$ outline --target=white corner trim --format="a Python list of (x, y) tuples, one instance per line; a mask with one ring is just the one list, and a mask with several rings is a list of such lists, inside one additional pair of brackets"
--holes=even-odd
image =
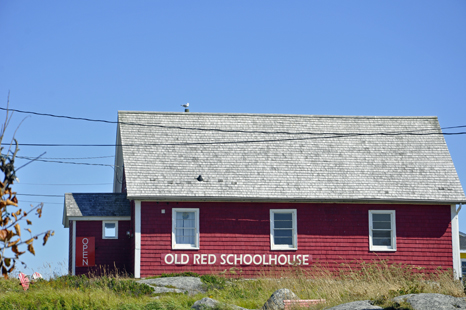
[(136, 199), (135, 204), (135, 229), (134, 233), (135, 241), (135, 258), (134, 263), (135, 261), (134, 270), (134, 277), (136, 278), (140, 278), (141, 256), (141, 201)]
[(72, 252), (71, 250), (72, 256), (72, 275), (75, 275), (76, 263), (76, 221), (72, 221)]
[(459, 234), (458, 214), (457, 212), (456, 205), (451, 205), (451, 224), (452, 246), (452, 251), (454, 278), (458, 279), (462, 276), (461, 269), (460, 249)]

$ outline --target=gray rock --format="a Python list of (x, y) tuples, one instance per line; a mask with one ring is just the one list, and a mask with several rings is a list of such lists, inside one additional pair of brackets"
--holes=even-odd
[(274, 292), (271, 296), (262, 307), (262, 310), (282, 310), (284, 309), (284, 305), (283, 300), (290, 300), (299, 299), (297, 295), (292, 292), (291, 290), (284, 288), (285, 289), (280, 289)]
[(204, 298), (195, 302), (191, 308), (193, 309), (200, 310), (211, 308), (214, 308), (220, 304), (220, 302), (211, 298), (205, 297), (207, 298)]
[(383, 309), (383, 308), (371, 304), (369, 300), (365, 300), (363, 301), (357, 301), (339, 305), (328, 309), (329, 310), (360, 310), (379, 309)]
[(204, 293), (205, 291), (204, 286), (200, 278), (194, 277), (164, 277), (166, 278), (144, 279), (136, 281), (150, 286), (155, 289), (154, 293), (165, 293), (169, 292), (182, 293), (187, 293), (191, 295), (194, 295), (198, 293)]
[(150, 286), (154, 289), (153, 294), (173, 293), (184, 293), (187, 291), (174, 288), (161, 287), (155, 286)]
[(402, 301), (404, 301), (411, 305), (415, 310), (430, 310), (434, 309), (443, 310), (447, 310), (466, 309), (466, 302), (463, 298), (459, 298), (447, 295), (430, 293), (422, 293), (420, 294), (410, 294), (396, 297), (392, 300), (399, 303)]
[(235, 305), (225, 304), (213, 299), (207, 297), (202, 299), (195, 302), (191, 308), (193, 309), (200, 310), (219, 308), (223, 309), (242, 310), (249, 310)]

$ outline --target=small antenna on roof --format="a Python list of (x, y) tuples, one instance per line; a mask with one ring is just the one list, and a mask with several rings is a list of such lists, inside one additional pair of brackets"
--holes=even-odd
[(181, 105), (181, 106), (185, 107), (185, 112), (189, 112), (188, 106), (189, 108), (189, 103), (185, 103), (187, 104)]

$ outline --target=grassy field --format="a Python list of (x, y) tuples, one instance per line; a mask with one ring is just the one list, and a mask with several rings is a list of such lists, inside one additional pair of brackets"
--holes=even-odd
[[(276, 289), (289, 288), (302, 299), (326, 299), (327, 303), (309, 309), (319, 309), (351, 301), (371, 299), (386, 309), (410, 309), (407, 305), (395, 305), (389, 300), (395, 296), (411, 293), (438, 293), (461, 297), (465, 296), (462, 283), (453, 280), (451, 270), (440, 270), (432, 274), (424, 274), (422, 268), (400, 265), (391, 265), (384, 261), (369, 263), (360, 263), (358, 267), (352, 269), (343, 265), (340, 272), (331, 272), (321, 266), (316, 265), (311, 269), (304, 270), (298, 267), (265, 269), (259, 278), (252, 280), (243, 279), (234, 275), (205, 275), (200, 278), (208, 289), (207, 293), (194, 296), (182, 294), (171, 294), (161, 295), (156, 298), (151, 294), (152, 290), (146, 286), (137, 283), (132, 279), (118, 275), (90, 276), (63, 276), (48, 280), (40, 280), (30, 286), (29, 290), (23, 291), (18, 279), (0, 280), (0, 309), (148, 309), (162, 310), (189, 309), (195, 301), (205, 297), (210, 297), (226, 304), (233, 304), (250, 309), (259, 309)], [(229, 309), (226, 305), (218, 309)]]

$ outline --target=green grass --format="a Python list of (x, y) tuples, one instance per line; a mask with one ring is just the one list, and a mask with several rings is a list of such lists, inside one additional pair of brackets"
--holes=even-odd
[[(196, 301), (205, 297), (210, 297), (224, 303), (218, 309), (227, 309), (226, 304), (233, 304), (250, 309), (259, 309), (276, 289), (289, 288), (302, 299), (327, 299), (327, 304), (317, 305), (310, 309), (319, 309), (357, 300), (371, 299), (377, 304), (387, 309), (410, 309), (409, 305), (392, 303), (391, 299), (396, 296), (412, 293), (440, 293), (460, 297), (465, 296), (461, 282), (453, 280), (451, 270), (439, 270), (435, 273), (427, 274), (420, 268), (405, 265), (389, 264), (384, 261), (371, 263), (360, 263), (356, 269), (344, 264), (339, 271), (330, 271), (324, 266), (314, 265), (314, 268), (304, 270), (298, 267), (282, 268), (270, 268), (263, 271), (260, 277), (254, 280), (246, 280), (239, 278), (230, 278), (224, 275), (204, 275), (200, 277), (208, 290), (207, 293), (194, 296), (173, 293), (161, 295), (156, 300), (151, 294), (152, 290), (148, 286), (136, 283), (133, 279), (116, 275), (94, 276), (64, 276), (49, 280), (41, 280), (31, 285), (29, 290), (23, 291), (18, 279), (0, 280), (0, 309), (125, 309), (144, 310), (148, 309), (167, 310), (189, 309)], [(190, 276), (197, 276), (193, 273), (185, 273)]]

